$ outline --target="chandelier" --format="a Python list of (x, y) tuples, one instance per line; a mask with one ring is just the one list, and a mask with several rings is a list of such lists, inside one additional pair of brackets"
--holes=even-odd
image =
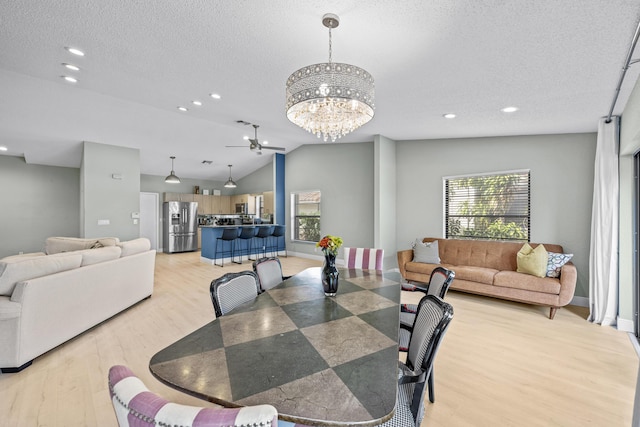
[(324, 14), (322, 24), (329, 29), (329, 62), (305, 66), (291, 74), (286, 83), (286, 114), (290, 121), (327, 142), (330, 137), (332, 142), (364, 125), (374, 117), (375, 97), (374, 78), (365, 70), (357, 66), (332, 62), (332, 47), (331, 30), (339, 25), (339, 16), (332, 14)]

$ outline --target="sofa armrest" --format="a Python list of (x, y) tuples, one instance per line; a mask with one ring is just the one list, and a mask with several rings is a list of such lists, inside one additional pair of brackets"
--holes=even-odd
[(559, 306), (564, 306), (568, 304), (572, 299), (574, 295), (576, 286), (577, 278), (577, 269), (573, 263), (569, 262), (564, 265), (561, 269), (560, 276), (560, 284), (561, 286), (559, 296)]
[(401, 274), (404, 279), (406, 274), (405, 264), (408, 262), (412, 261), (413, 257), (413, 252), (412, 248), (407, 250), (397, 251), (397, 256), (398, 266)]

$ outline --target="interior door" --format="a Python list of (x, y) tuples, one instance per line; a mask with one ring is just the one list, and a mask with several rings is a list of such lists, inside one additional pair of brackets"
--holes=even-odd
[(158, 242), (159, 228), (159, 193), (152, 193), (140, 192), (140, 237), (145, 237), (150, 240), (152, 249), (159, 250)]

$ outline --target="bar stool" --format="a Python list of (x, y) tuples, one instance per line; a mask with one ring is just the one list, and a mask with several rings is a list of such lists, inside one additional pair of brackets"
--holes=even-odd
[[(239, 252), (239, 256), (240, 262), (237, 262), (232, 259), (232, 263), (233, 262), (237, 264), (242, 264), (242, 260), (243, 252), (247, 255), (248, 259), (250, 259), (250, 255), (251, 243), (252, 239), (254, 238), (256, 234), (255, 227), (251, 226), (247, 226), (245, 227), (241, 227), (241, 231), (237, 238), (238, 240), (237, 244), (240, 246)], [(244, 250), (242, 247), (242, 240), (245, 244)]]
[[(216, 238), (216, 249), (215, 254), (214, 265), (224, 266), (224, 254), (229, 253), (233, 262), (234, 255), (235, 243), (238, 237), (238, 228), (224, 228), (221, 236)], [(229, 242), (230, 250), (224, 251), (225, 242)], [(216, 261), (218, 258), (221, 254), (221, 264), (217, 264)], [(219, 243), (222, 242), (222, 251), (218, 251)]]
[(265, 257), (267, 248), (272, 231), (272, 226), (259, 226), (257, 233), (254, 240), (259, 238), (261, 244), (258, 248), (258, 252), (254, 253), (258, 254), (261, 247), (262, 252), (262, 256)]
[(274, 241), (271, 246), (272, 252), (275, 252), (275, 256), (279, 256), (279, 240), (281, 236), (282, 238), (284, 247), (285, 255), (283, 256), (287, 257), (286, 243), (285, 236), (285, 231), (286, 229), (284, 225), (276, 225), (273, 229), (271, 236), (272, 241)]

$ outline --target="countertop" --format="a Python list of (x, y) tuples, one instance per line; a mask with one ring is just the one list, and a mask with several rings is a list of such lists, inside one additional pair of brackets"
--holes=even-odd
[(239, 224), (237, 225), (199, 225), (200, 228), (227, 228), (246, 227), (253, 227), (270, 226), (274, 226), (279, 224)]

